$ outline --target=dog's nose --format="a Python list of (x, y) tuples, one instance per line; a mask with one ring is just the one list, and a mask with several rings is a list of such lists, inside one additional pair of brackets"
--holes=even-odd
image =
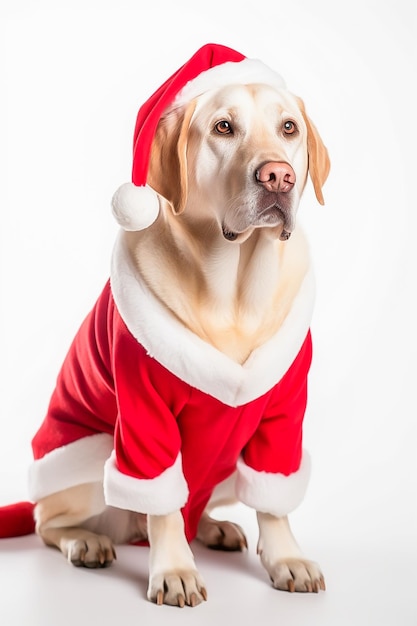
[(288, 192), (293, 188), (296, 179), (295, 172), (289, 164), (284, 162), (267, 162), (258, 169), (256, 171), (256, 180), (264, 186), (268, 191), (277, 192)]

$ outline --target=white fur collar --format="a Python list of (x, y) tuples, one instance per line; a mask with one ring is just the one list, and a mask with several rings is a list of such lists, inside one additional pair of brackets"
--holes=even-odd
[(142, 280), (131, 259), (124, 244), (124, 234), (121, 230), (114, 247), (111, 271), (111, 289), (118, 311), (131, 333), (143, 346), (149, 354), (180, 379), (230, 406), (240, 406), (265, 394), (279, 381), (291, 365), (302, 345), (310, 325), (313, 308), (315, 286), (311, 269), (303, 282), (291, 310), (279, 331), (266, 343), (254, 351), (243, 365), (237, 363), (183, 326), (152, 294)]

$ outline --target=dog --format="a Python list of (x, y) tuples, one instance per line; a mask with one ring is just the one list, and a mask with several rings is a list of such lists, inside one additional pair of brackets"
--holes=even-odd
[(308, 481), (309, 456), (302, 448), (302, 424), (307, 398), (307, 375), (311, 360), (310, 322), (314, 290), (307, 240), (295, 218), (309, 174), (319, 203), (323, 204), (322, 188), (329, 172), (329, 155), (300, 98), (289, 92), (280, 77), (267, 67), (221, 45), (204, 45), (140, 110), (135, 132), (133, 181), (120, 189), (113, 198), (113, 210), (121, 226), (113, 254), (111, 278), (74, 339), (61, 370), (46, 417), (33, 441), (35, 459), (30, 474), (30, 488), (35, 507), (36, 531), (46, 545), (59, 548), (71, 564), (91, 568), (109, 566), (115, 557), (115, 544), (148, 541), (150, 549), (148, 599), (157, 604), (196, 606), (208, 598), (205, 583), (196, 567), (190, 543), (194, 538), (211, 548), (243, 551), (247, 546), (244, 530), (234, 523), (216, 520), (209, 515), (214, 507), (239, 500), (256, 510), (259, 527), (258, 553), (275, 589), (313, 593), (326, 588), (320, 566), (305, 558), (290, 529), (288, 514), (301, 502)]

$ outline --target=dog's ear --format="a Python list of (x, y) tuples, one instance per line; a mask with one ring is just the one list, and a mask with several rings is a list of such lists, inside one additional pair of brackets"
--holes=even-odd
[(330, 168), (330, 161), (327, 150), (315, 126), (307, 115), (303, 101), (297, 97), (297, 100), (307, 128), (307, 144), (309, 164), (309, 171), (316, 197), (319, 203), (324, 205), (324, 200), (322, 192), (322, 188), (327, 178)]
[(166, 198), (171, 205), (173, 212), (177, 215), (183, 212), (186, 203), (188, 190), (187, 157), (187, 147), (189, 127), (196, 103), (192, 101), (181, 111), (173, 111), (160, 121), (153, 141), (147, 183), (159, 194)]

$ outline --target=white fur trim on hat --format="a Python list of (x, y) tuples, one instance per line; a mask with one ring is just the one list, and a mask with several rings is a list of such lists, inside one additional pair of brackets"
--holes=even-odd
[(307, 451), (303, 451), (302, 461), (299, 470), (287, 476), (283, 474), (277, 474), (254, 470), (239, 459), (237, 465), (236, 492), (238, 499), (248, 506), (260, 512), (268, 513), (278, 517), (282, 517), (287, 515), (297, 508), (303, 499), (308, 485), (311, 468), (310, 456)]
[(245, 59), (239, 62), (227, 62), (216, 66), (202, 72), (195, 78), (187, 83), (177, 95), (173, 103), (172, 108), (180, 106), (210, 90), (219, 88), (227, 85), (246, 84), (258, 84), (263, 83), (271, 86), (277, 89), (285, 89), (286, 85), (284, 79), (277, 73), (262, 62), (256, 59)]
[(116, 466), (116, 458), (114, 450), (105, 465), (104, 474), (104, 486), (105, 500), (108, 505), (128, 510), (155, 515), (166, 515), (182, 508), (188, 499), (188, 487), (182, 471), (182, 458), (180, 453), (174, 464), (159, 475), (152, 479), (138, 479), (121, 473)]
[(121, 185), (114, 194), (112, 200), (112, 208), (113, 214), (119, 224), (124, 230), (131, 231), (137, 231), (145, 229), (151, 225), (157, 219), (159, 212), (159, 202), (158, 195), (150, 186), (137, 186), (130, 182)]

